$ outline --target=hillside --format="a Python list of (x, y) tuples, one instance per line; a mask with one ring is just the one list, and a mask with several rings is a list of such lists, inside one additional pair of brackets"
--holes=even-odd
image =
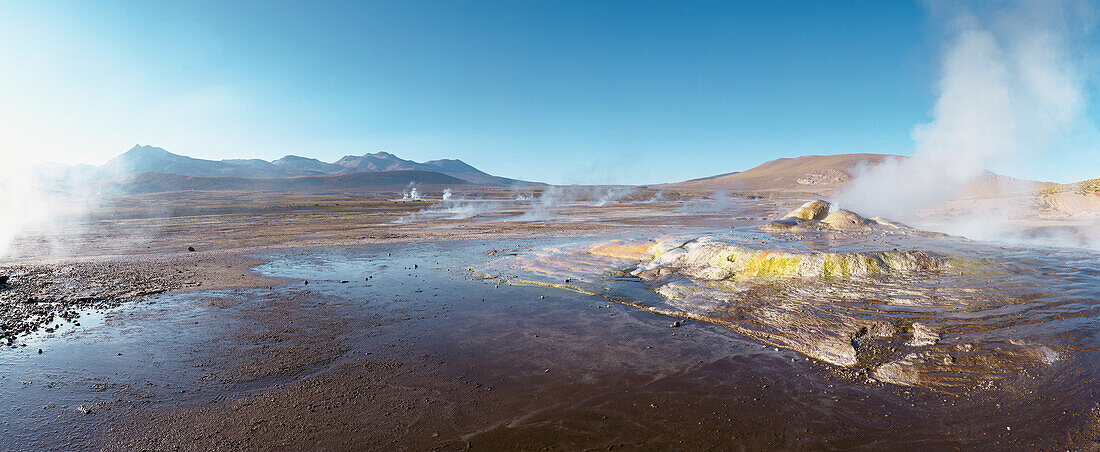
[(78, 173), (100, 179), (111, 179), (127, 175), (147, 173), (186, 176), (222, 176), (248, 178), (285, 178), (289, 177), (371, 173), (394, 171), (418, 171), (444, 174), (472, 184), (499, 187), (530, 187), (544, 184), (494, 176), (456, 159), (433, 160), (421, 163), (403, 159), (386, 152), (369, 153), (359, 156), (346, 156), (330, 164), (313, 158), (290, 155), (271, 161), (252, 159), (207, 160), (175, 154), (158, 147), (138, 145), (98, 167), (84, 168), (43, 168), (40, 172), (60, 176)]
[(102, 165), (99, 170), (105, 174), (116, 175), (139, 173), (159, 173), (198, 176), (212, 176), (216, 175), (250, 177), (281, 177), (289, 175), (288, 172), (273, 163), (257, 159), (237, 159), (217, 161), (193, 158), (172, 153), (158, 147), (138, 145)]
[(884, 154), (842, 154), (823, 156), (812, 155), (793, 158), (783, 158), (770, 161), (745, 171), (725, 174), (664, 185), (663, 187), (672, 189), (743, 190), (759, 191), (764, 190), (818, 192), (827, 192), (846, 185), (851, 179), (853, 169), (861, 164), (879, 164), (886, 158), (895, 156)]
[(1100, 178), (1068, 184), (1054, 185), (1044, 188), (1041, 192), (1040, 197), (1042, 205), (1049, 213), (1055, 216), (1066, 216), (1071, 217), (1088, 215), (1093, 216), (1100, 214)]
[[(853, 176), (861, 166), (871, 166), (879, 164), (888, 158), (908, 158), (904, 156), (881, 154), (858, 153), (821, 156), (813, 155), (773, 160), (745, 171), (724, 174), (663, 185), (662, 187), (671, 189), (692, 190), (773, 191), (813, 194), (825, 196), (849, 185)], [(1053, 183), (1024, 180), (989, 172), (958, 193), (959, 197), (987, 196), (1000, 193), (1020, 192), (1045, 188)]]
[(277, 178), (251, 178), (231, 176), (192, 176), (158, 173), (141, 173), (129, 175), (112, 181), (107, 185), (107, 191), (126, 193), (148, 193), (191, 190), (214, 191), (222, 190), (268, 192), (325, 193), (340, 192), (375, 191), (385, 189), (400, 191), (412, 184), (421, 185), (454, 186), (471, 185), (465, 181), (442, 173), (414, 170), (398, 170), (394, 171), (363, 172), (347, 174), (304, 176)]

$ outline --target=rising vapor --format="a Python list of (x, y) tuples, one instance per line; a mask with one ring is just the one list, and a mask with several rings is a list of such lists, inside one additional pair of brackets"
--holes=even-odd
[(918, 210), (936, 205), (986, 174), (989, 163), (1042, 151), (1055, 138), (1070, 131), (1080, 121), (1084, 111), (1084, 74), (1076, 43), (1092, 29), (1091, 12), (1086, 5), (1069, 2), (1020, 2), (998, 11), (977, 11), (950, 5), (944, 22), (948, 37), (942, 58), (942, 74), (938, 84), (939, 96), (934, 108), (934, 120), (913, 128), (914, 152), (911, 158), (888, 160), (875, 167), (857, 169), (854, 183), (836, 197), (838, 206), (870, 215), (901, 217), (914, 215)]

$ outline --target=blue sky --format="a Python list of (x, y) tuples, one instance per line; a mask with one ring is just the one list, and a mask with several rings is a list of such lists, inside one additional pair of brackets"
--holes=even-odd
[[(100, 163), (140, 142), (200, 158), (277, 158), (291, 153), (332, 161), (344, 155), (384, 150), (415, 161), (456, 157), (493, 174), (558, 183), (644, 183), (667, 182), (745, 169), (773, 158), (851, 152), (912, 153), (912, 127), (931, 120), (943, 36), (920, 3), (896, 2), (535, 2), (221, 2), (0, 2), (0, 152), (42, 160)], [(1100, 176), (1096, 134), (1088, 127), (1059, 142), (1048, 158), (998, 162), (999, 170), (1019, 176), (1069, 181)]]

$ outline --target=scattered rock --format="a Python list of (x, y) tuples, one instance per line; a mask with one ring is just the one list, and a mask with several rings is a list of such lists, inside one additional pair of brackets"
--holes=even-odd
[(904, 225), (879, 218), (865, 218), (853, 212), (839, 209), (825, 201), (818, 200), (809, 202), (789, 213), (779, 220), (769, 222), (761, 225), (760, 229), (769, 232), (781, 232), (815, 230), (867, 230), (877, 227), (886, 227), (892, 229), (910, 229)]
[(797, 229), (804, 223), (797, 218), (785, 218), (783, 219), (766, 223), (760, 226), (760, 229), (769, 232), (782, 232)]
[(914, 347), (918, 347), (936, 344), (940, 339), (940, 334), (923, 324), (914, 322), (912, 325), (912, 338), (906, 342), (906, 345)]
[(920, 377), (916, 366), (924, 362), (919, 354), (912, 353), (905, 356), (901, 359), (885, 363), (874, 369), (871, 373), (871, 377), (879, 381), (905, 386), (909, 386), (914, 385), (920, 382)]
[(823, 169), (811, 172), (806, 174), (802, 177), (797, 179), (796, 182), (801, 185), (833, 185), (844, 182), (850, 179), (850, 176), (838, 170), (829, 168), (830, 169)]
[(831, 204), (823, 200), (809, 201), (802, 206), (786, 215), (784, 218), (795, 218), (810, 221), (819, 221), (825, 218), (831, 209)]
[(821, 222), (831, 228), (843, 230), (848, 229), (863, 229), (869, 226), (869, 221), (850, 211), (844, 210), (837, 210), (828, 214)]

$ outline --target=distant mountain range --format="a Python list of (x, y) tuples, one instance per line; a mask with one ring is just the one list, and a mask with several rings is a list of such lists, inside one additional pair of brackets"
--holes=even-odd
[(365, 172), (343, 174), (264, 178), (229, 176), (188, 176), (159, 173), (138, 173), (112, 180), (106, 184), (107, 191), (133, 193), (151, 193), (187, 190), (274, 192), (301, 193), (374, 191), (378, 189), (401, 190), (411, 185), (457, 187), (473, 185), (468, 182), (442, 173), (416, 170), (395, 170), (391, 171)]
[(117, 190), (135, 192), (183, 190), (303, 190), (348, 189), (389, 185), (407, 185), (411, 183), (490, 186), (495, 187), (531, 187), (545, 184), (494, 176), (456, 159), (434, 160), (421, 163), (403, 159), (386, 152), (367, 153), (361, 156), (346, 156), (330, 164), (313, 158), (290, 155), (273, 161), (248, 159), (206, 160), (179, 155), (158, 147), (137, 145), (100, 166), (80, 165), (52, 165), (40, 167), (39, 173), (55, 180), (87, 180), (100, 181)]

